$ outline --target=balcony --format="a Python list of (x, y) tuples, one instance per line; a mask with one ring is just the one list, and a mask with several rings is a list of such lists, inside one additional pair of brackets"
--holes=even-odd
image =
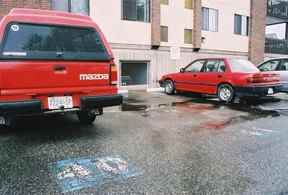
[(265, 53), (282, 54), (284, 54), (288, 55), (288, 40), (274, 39), (270, 38), (266, 38), (265, 47)]

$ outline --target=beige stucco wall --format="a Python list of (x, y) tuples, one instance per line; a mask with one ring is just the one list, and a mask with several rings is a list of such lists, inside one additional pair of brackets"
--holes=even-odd
[(218, 32), (212, 32), (202, 31), (202, 37), (205, 37), (205, 40), (202, 45), (202, 49), (213, 49), (229, 51), (248, 52), (249, 42), (249, 36), (235, 35), (234, 32), (234, 14), (238, 14), (248, 16), (250, 16), (250, 0), (202, 0), (202, 7), (218, 9), (219, 13), (219, 19)]
[[(149, 23), (129, 21), (121, 20), (121, 13), (122, 11), (121, 0), (90, 0), (90, 14), (93, 19), (101, 28), (110, 43), (132, 44), (149, 45), (151, 44), (151, 24)], [(202, 45), (202, 49), (242, 52), (248, 52), (249, 39), (247, 36), (235, 35), (234, 32), (234, 15), (235, 13), (243, 15), (250, 16), (250, 0), (243, 0), (239, 1), (231, 0), (202, 0), (202, 6), (219, 10), (219, 24), (218, 28), (219, 32), (212, 32), (202, 31), (202, 36), (206, 38)], [(191, 48), (194, 46), (189, 44), (184, 44), (184, 29), (193, 29), (193, 10), (184, 8), (184, 0), (170, 0), (168, 5), (161, 5), (161, 25), (168, 26), (169, 32), (169, 43), (161, 43), (162, 46), (186, 47)]]
[(90, 0), (90, 15), (93, 20), (98, 24), (103, 32), (110, 43), (136, 44), (151, 45), (151, 24), (149, 23), (131, 21), (121, 20), (122, 16), (121, 15), (122, 11), (121, 0)]
[(192, 29), (193, 27), (193, 13), (192, 9), (186, 9), (184, 5), (185, 0), (170, 0), (168, 5), (161, 5), (161, 25), (166, 26), (168, 26), (168, 43), (161, 43), (162, 46), (186, 47), (192, 47), (192, 45), (190, 44), (184, 44), (184, 29)]

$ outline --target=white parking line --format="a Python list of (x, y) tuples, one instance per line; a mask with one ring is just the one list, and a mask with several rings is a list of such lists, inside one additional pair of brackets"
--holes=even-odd
[(247, 129), (243, 129), (241, 132), (244, 134), (255, 136), (260, 136), (269, 135), (275, 133), (279, 132), (278, 131), (269, 129), (260, 128), (256, 127), (253, 127), (250, 129), (251, 128)]
[(244, 134), (255, 136), (262, 136), (265, 134), (256, 131), (244, 130), (240, 131)]
[(278, 131), (267, 129), (255, 127), (253, 127), (253, 130), (258, 131), (262, 131), (268, 133), (274, 133)]

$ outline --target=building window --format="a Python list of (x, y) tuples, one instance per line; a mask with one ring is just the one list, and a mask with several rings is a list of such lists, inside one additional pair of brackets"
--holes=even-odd
[(161, 32), (161, 33), (160, 37), (161, 35), (160, 39), (161, 37), (161, 42), (168, 42), (168, 27), (166, 26), (161, 26), (161, 30), (160, 28)]
[(202, 10), (202, 30), (207, 31), (218, 32), (218, 10), (214, 9), (207, 8), (203, 7)]
[(169, 0), (162, 0), (159, 2), (163, 5), (169, 5)]
[(193, 9), (193, 0), (185, 0), (185, 8), (189, 9)]
[(150, 22), (150, 0), (122, 0), (122, 19), (125, 20), (135, 21)]
[(234, 33), (240, 35), (248, 36), (249, 32), (249, 17), (236, 14), (235, 13), (234, 20)]
[(185, 29), (184, 32), (184, 43), (187, 44), (192, 44), (192, 29)]
[(52, 7), (52, 9), (55, 10), (65, 11), (69, 12), (82, 14), (85, 15), (89, 15), (89, 0), (60, 0), (62, 1), (57, 0), (53, 0), (51, 1)]

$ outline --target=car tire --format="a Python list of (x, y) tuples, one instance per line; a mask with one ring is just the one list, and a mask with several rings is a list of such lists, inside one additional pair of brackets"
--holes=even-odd
[(232, 86), (228, 84), (221, 84), (218, 88), (218, 90), (217, 95), (219, 99), (221, 102), (232, 103), (234, 100), (235, 96), (235, 92)]
[(171, 80), (166, 80), (164, 84), (164, 90), (166, 94), (171, 95), (175, 93), (175, 86), (173, 81)]
[(94, 122), (96, 118), (96, 114), (93, 113), (89, 111), (81, 111), (77, 113), (78, 117), (79, 120), (81, 124), (86, 125), (90, 125), (94, 123), (92, 122)]

